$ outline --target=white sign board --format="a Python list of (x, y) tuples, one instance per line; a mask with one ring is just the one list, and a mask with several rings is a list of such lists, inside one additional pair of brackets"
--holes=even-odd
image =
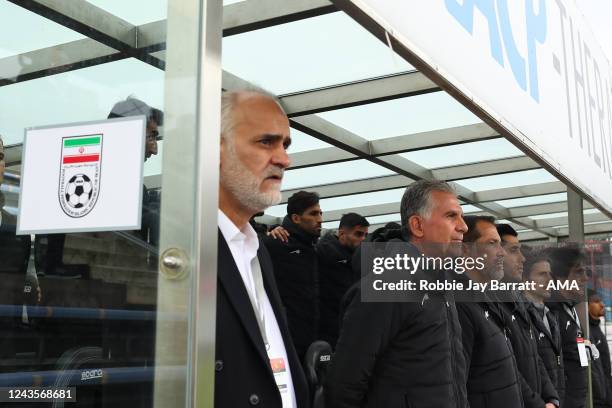
[(20, 200), (17, 227), (17, 234), (26, 234), (140, 229), (143, 185), (142, 174), (143, 169), (146, 123), (145, 115), (94, 122), (32, 128), (26, 129), (23, 147)]
[[(401, 0), (336, 0), (338, 5), (354, 15), (367, 26), (381, 27), (479, 109), (505, 128), (513, 138), (545, 161), (547, 165), (567, 179), (606, 210), (612, 212), (612, 69), (572, 0)], [(355, 6), (368, 15), (365, 19), (354, 10)]]

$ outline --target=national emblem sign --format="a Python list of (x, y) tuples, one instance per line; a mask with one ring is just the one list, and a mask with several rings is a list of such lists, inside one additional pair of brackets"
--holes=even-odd
[(92, 211), (98, 199), (100, 187), (100, 171), (102, 155), (102, 148), (103, 134), (75, 136), (62, 138), (62, 150), (60, 164), (60, 173), (58, 191), (60, 205), (65, 214), (74, 218), (83, 217)]

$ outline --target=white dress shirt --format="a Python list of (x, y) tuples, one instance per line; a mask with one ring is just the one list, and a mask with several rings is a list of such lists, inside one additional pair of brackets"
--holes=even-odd
[[(285, 361), (287, 387), (286, 391), (280, 393), (283, 404), (283, 408), (296, 408), (296, 400), (287, 353), (274, 311), (266, 294), (263, 299), (258, 299), (252, 272), (251, 261), (258, 262), (257, 253), (259, 246), (259, 241), (256, 232), (249, 223), (241, 230), (219, 209), (218, 214), (218, 225), (225, 240), (228, 245), (247, 291), (255, 299), (259, 307), (263, 306), (263, 311), (266, 335), (269, 345), (267, 352), (269, 359), (276, 359), (281, 358)], [(259, 312), (254, 309), (255, 314)]]

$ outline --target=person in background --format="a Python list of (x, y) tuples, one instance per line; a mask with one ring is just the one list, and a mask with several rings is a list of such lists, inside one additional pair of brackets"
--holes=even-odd
[(287, 205), (287, 213), (281, 225), (288, 233), (288, 238), (286, 242), (271, 236), (263, 236), (263, 241), (272, 258), (276, 280), (281, 298), (286, 309), (290, 331), (301, 362), (309, 346), (318, 339), (319, 313), (319, 283), (318, 260), (315, 247), (321, 233), (322, 213), (319, 203), (319, 195), (313, 192), (300, 191), (289, 197)]
[(548, 252), (544, 250), (532, 250), (526, 251), (526, 259), (523, 270), (523, 280), (536, 283), (535, 290), (523, 292), (528, 302), (526, 306), (534, 327), (534, 336), (537, 340), (538, 353), (543, 362), (549, 377), (558, 394), (560, 406), (564, 406), (565, 382), (565, 377), (563, 361), (562, 340), (558, 321), (545, 302), (552, 296), (548, 286), (552, 279), (551, 266)]
[(585, 408), (588, 388), (586, 361), (581, 363), (578, 346), (578, 339), (584, 340), (584, 336), (575, 307), (584, 297), (584, 291), (585, 285), (588, 280), (584, 266), (584, 255), (578, 247), (572, 246), (562, 246), (550, 249), (551, 272), (554, 280), (569, 284), (576, 283), (578, 288), (561, 289), (553, 291), (549, 300), (545, 303), (553, 313), (559, 324), (559, 329), (561, 334), (565, 377), (565, 394), (563, 402), (563, 408)]
[[(508, 337), (512, 345), (519, 373), (519, 378), (523, 400), (526, 408), (550, 408), (559, 407), (559, 396), (550, 379), (545, 366), (538, 352), (538, 343), (534, 334), (536, 330), (532, 322), (526, 307), (528, 303), (520, 291), (506, 291), (504, 298), (500, 303), (501, 308), (508, 326)], [(522, 254), (517, 232), (508, 224), (497, 224), (496, 228), (501, 239), (505, 254), (503, 268), (503, 282), (518, 283), (522, 282), (523, 268), (525, 258)]]
[(606, 337), (601, 328), (601, 318), (605, 317), (605, 307), (601, 295), (593, 289), (588, 289), (587, 291), (589, 322), (589, 337), (591, 342), (597, 349), (599, 353), (599, 358), (593, 361), (591, 367), (591, 373), (593, 404), (593, 408), (608, 408), (612, 407), (612, 377), (610, 355), (609, 348)]
[(355, 213), (348, 213), (341, 217), (337, 234), (329, 233), (321, 238), (316, 247), (319, 263), (320, 299), (320, 323), (319, 338), (327, 342), (334, 348), (338, 337), (340, 321), (340, 310), (341, 300), (351, 285), (355, 284), (361, 277), (355, 274), (352, 267), (352, 258), (355, 251), (367, 236), (369, 224), (365, 217)]
[[(501, 304), (492, 298), (492, 291), (487, 292), (476, 292), (469, 301), (457, 302), (457, 307), (461, 329), (462, 341), (468, 370), (467, 385), (468, 400), (471, 408), (519, 408), (524, 406), (521, 390), (520, 378), (512, 346), (507, 338), (508, 326)], [(505, 252), (501, 245), (501, 239), (496, 229), (494, 218), (485, 216), (465, 216), (468, 232), (463, 236), (465, 258), (485, 258), (483, 268), (471, 267), (463, 275), (459, 275), (458, 280), (463, 282), (465, 288), (474, 283), (487, 284), (494, 280), (500, 280), (503, 276), (503, 263)]]
[[(31, 239), (30, 235), (16, 235), (17, 216), (6, 208), (9, 200), (6, 201), (4, 181), (6, 165), (4, 143), (0, 135), (0, 277), (2, 284), (0, 294), (3, 305), (13, 305), (15, 313), (0, 317), (0, 372), (11, 371), (5, 366), (15, 360), (15, 353), (19, 345), (20, 328), (22, 321), (24, 304), (34, 305), (40, 302), (41, 294), (36, 275), (28, 275), (28, 263), (30, 255)], [(30, 288), (29, 292), (23, 288)], [(15, 197), (13, 204), (17, 201)]]
[[(147, 121), (146, 126), (144, 157), (145, 162), (152, 156), (158, 154), (158, 141), (161, 140), (159, 129), (164, 123), (164, 115), (163, 111), (152, 107), (137, 98), (129, 97), (128, 98), (115, 104), (108, 115), (108, 119), (144, 115)], [(143, 241), (148, 243), (157, 249), (159, 245), (159, 228), (160, 204), (159, 195), (154, 191), (150, 191), (147, 187), (143, 185), (142, 216), (142, 227), (138, 234)]]

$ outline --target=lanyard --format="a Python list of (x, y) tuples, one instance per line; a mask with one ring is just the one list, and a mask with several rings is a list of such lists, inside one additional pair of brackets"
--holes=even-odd
[(267, 337), (265, 323), (265, 316), (264, 303), (266, 295), (265, 289), (264, 287), (262, 273), (259, 261), (256, 255), (251, 261), (251, 268), (254, 285), (255, 293), (251, 291), (247, 291), (249, 296), (262, 337), (265, 345), (266, 351), (268, 351), (270, 347)]
[(578, 328), (578, 333), (579, 337), (582, 337), (582, 332), (580, 323), (576, 312), (575, 307), (571, 307), (571, 308), (565, 304), (563, 304), (564, 309), (565, 311), (571, 318)]

